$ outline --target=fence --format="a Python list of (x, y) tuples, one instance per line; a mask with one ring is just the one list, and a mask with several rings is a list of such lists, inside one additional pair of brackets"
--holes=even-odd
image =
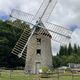
[(68, 73), (70, 72), (64, 73), (52, 73), (49, 78), (40, 78), (40, 73), (39, 75), (29, 74), (25, 74), (23, 70), (0, 70), (0, 80), (80, 80), (80, 73)]

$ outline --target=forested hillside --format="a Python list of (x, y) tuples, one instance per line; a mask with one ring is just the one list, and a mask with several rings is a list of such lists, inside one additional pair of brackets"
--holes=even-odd
[(70, 63), (80, 63), (80, 47), (75, 44), (74, 44), (73, 48), (71, 45), (70, 43), (68, 47), (66, 46), (60, 46), (60, 50), (55, 57), (54, 55), (53, 58), (53, 65), (55, 68), (58, 67), (63, 66), (67, 66), (69, 62)]
[(20, 66), (24, 66), (24, 62), (25, 63), (23, 59), (19, 59), (18, 57), (11, 53), (12, 50), (20, 36), (23, 31), (22, 29), (18, 28), (16, 27), (18, 26), (13, 26), (8, 24), (6, 20), (4, 23), (1, 19), (0, 21), (0, 67), (5, 67), (10, 68)]

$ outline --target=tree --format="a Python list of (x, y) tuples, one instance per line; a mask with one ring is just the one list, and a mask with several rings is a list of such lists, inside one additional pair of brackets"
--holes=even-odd
[(77, 54), (80, 56), (80, 47), (78, 46)]
[(65, 53), (64, 49), (64, 48), (65, 47), (61, 46), (60, 47), (59, 55), (62, 56), (60, 55), (65, 55), (64, 51)]
[(68, 50), (68, 54), (67, 52), (68, 56), (72, 54), (73, 53), (73, 49), (71, 45), (71, 43), (69, 43)]
[(61, 62), (62, 62), (61, 58), (58, 56), (54, 56), (52, 57), (53, 63), (53, 67), (56, 68), (61, 66)]
[(64, 55), (67, 56), (68, 56), (68, 49), (66, 45), (64, 47)]
[(76, 45), (77, 44), (74, 44), (74, 48), (73, 53), (76, 54), (77, 54), (78, 50), (76, 49), (78, 49)]
[(61, 58), (62, 62), (61, 60), (61, 66), (66, 66), (67, 64), (67, 57), (68, 56), (65, 55), (61, 56)]
[(65, 66), (69, 63), (80, 63), (80, 47), (78, 45), (78, 48), (76, 44), (75, 43), (73, 47), (72, 47), (70, 42), (68, 47), (66, 46), (60, 46), (60, 50), (55, 57), (54, 55), (53, 58), (53, 65), (56, 69), (56, 67)]
[[(23, 31), (23, 29), (15, 27), (12, 25), (7, 24), (7, 21), (4, 22), (0, 20), (0, 67), (6, 67), (11, 68), (19, 66), (24, 66), (25, 65), (25, 61), (24, 60), (20, 58), (20, 60), (18, 57), (11, 53), (12, 50), (19, 38)], [(28, 27), (25, 23), (18, 23), (22, 25), (23, 24), (26, 26), (26, 29), (30, 29), (29, 26)]]

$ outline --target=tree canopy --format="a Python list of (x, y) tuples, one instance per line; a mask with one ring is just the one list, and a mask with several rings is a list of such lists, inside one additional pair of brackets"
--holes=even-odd
[(66, 46), (60, 46), (60, 50), (58, 54), (55, 56), (53, 56), (53, 65), (55, 68), (58, 67), (63, 66), (67, 66), (68, 63), (80, 63), (80, 47), (75, 44), (74, 44), (73, 48), (70, 43), (68, 47)]
[[(25, 61), (24, 60), (20, 58), (20, 60), (18, 57), (11, 53), (12, 50), (18, 40), (20, 36), (23, 31), (23, 29), (21, 29), (16, 26), (14, 28), (14, 26), (7, 23), (7, 21), (3, 22), (5, 21), (0, 20), (0, 67), (15, 68), (13, 67), (24, 66), (25, 65)], [(22, 24), (26, 25), (27, 29), (28, 28), (30, 27), (28, 26), (24, 23), (19, 23)]]

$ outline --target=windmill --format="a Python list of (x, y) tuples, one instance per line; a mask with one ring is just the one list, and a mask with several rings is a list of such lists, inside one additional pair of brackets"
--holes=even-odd
[[(38, 73), (39, 70), (41, 66), (46, 66), (51, 67), (52, 65), (52, 58), (51, 43), (51, 39), (55, 40), (56, 41), (61, 43), (65, 43), (69, 42), (69, 41), (71, 38), (72, 31), (68, 30), (69, 29), (64, 28), (61, 26), (47, 22), (48, 19), (55, 6), (57, 2), (57, 0), (43, 0), (43, 2), (40, 7), (37, 13), (35, 14), (37, 15), (32, 15), (19, 10), (13, 9), (10, 15), (10, 20), (14, 21), (13, 22), (17, 19), (23, 22), (23, 21), (30, 25), (31, 26), (33, 26), (31, 30), (31, 32), (25, 27), (23, 32), (21, 36), (15, 46), (12, 51), (12, 53), (16, 55), (20, 58), (21, 56), (24, 60), (24, 58), (26, 56), (26, 60), (25, 71), (28, 72), (34, 73)], [(25, 54), (24, 56), (24, 52), (27, 47), (27, 52), (26, 50), (27, 56)], [(25, 34), (28, 32), (30, 32), (30, 34), (28, 35)]]

